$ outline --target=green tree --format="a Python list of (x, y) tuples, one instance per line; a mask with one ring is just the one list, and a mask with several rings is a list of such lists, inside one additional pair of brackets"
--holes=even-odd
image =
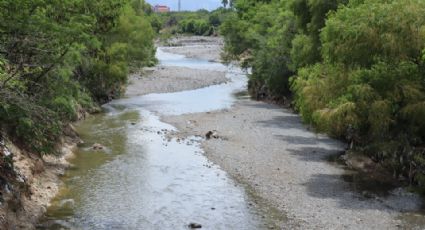
[(229, 2), (228, 0), (222, 0), (222, 4), (224, 8), (226, 8)]
[(392, 169), (397, 176), (404, 176), (425, 188), (425, 160), (423, 156), (425, 139), (425, 61), (425, 3), (420, 0), (324, 0), (292, 0), (288, 1), (266, 0), (237, 0), (234, 4), (234, 12), (222, 23), (220, 31), (225, 37), (225, 60), (239, 60), (246, 68), (252, 68), (252, 73), (249, 77), (249, 89), (252, 95), (261, 98), (267, 97), (276, 100), (292, 97), (295, 108), (301, 114), (304, 121), (312, 125), (319, 131), (347, 141), (356, 150), (367, 154), (374, 160)]
[(77, 119), (81, 110), (90, 110), (95, 107), (92, 99), (103, 101), (119, 94), (126, 82), (129, 68), (155, 64), (152, 25), (149, 15), (150, 6), (139, 0), (109, 0), (77, 1), (73, 0), (55, 1), (5, 0), (0, 2), (0, 77), (0, 127), (16, 139), (25, 140), (26, 145), (40, 153), (50, 153), (54, 151), (55, 142), (61, 133), (62, 126), (68, 122)]
[[(425, 116), (425, 94), (423, 53), (425, 46), (425, 2), (417, 0), (397, 1), (384, 1), (376, 0), (365, 3), (356, 3), (340, 9), (331, 15), (321, 33), (323, 63), (300, 70), (298, 77), (294, 80), (293, 89), (296, 95), (296, 104), (305, 121), (314, 124), (319, 130), (347, 140), (355, 147), (367, 153), (376, 160), (383, 162), (397, 173), (417, 180), (422, 179), (425, 172), (421, 153), (425, 135), (425, 125), (419, 116)], [(415, 176), (409, 175), (409, 171), (416, 172)]]

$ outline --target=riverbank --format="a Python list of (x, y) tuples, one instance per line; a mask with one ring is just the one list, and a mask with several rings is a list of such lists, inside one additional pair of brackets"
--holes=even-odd
[[(361, 184), (356, 182), (357, 173), (336, 164), (330, 163), (328, 159), (343, 151), (346, 145), (325, 136), (315, 134), (303, 125), (298, 115), (290, 111), (277, 106), (244, 98), (239, 100), (232, 108), (215, 112), (191, 114), (180, 116), (168, 116), (161, 118), (179, 129), (178, 137), (197, 135), (205, 136), (208, 131), (216, 130), (218, 137), (203, 141), (202, 146), (207, 157), (239, 181), (247, 184), (260, 196), (274, 205), (297, 224), (290, 224), (301, 229), (307, 228), (320, 229), (397, 229), (405, 226), (402, 220), (405, 213), (414, 212), (421, 208), (421, 200), (417, 195), (407, 192), (401, 188), (391, 189), (375, 181), (368, 182)], [(166, 51), (185, 55), (185, 48), (181, 47), (177, 50), (170, 49)], [(187, 50), (187, 55), (195, 56), (192, 50)]]
[(59, 145), (60, 155), (56, 156), (46, 155), (42, 156), (23, 150), (14, 144), (6, 138), (2, 140), (3, 145), (3, 151), (7, 152), (13, 156), (14, 173), (16, 174), (17, 182), (11, 188), (8, 183), (7, 188), (3, 189), (2, 199), (2, 206), (0, 210), (0, 229), (35, 229), (35, 225), (41, 216), (45, 213), (52, 198), (56, 196), (62, 183), (60, 177), (69, 166), (68, 160), (74, 156), (73, 152), (80, 140), (70, 125), (67, 129), (67, 135), (63, 137)]
[(296, 114), (276, 106), (245, 99), (240, 101), (231, 109), (215, 112), (165, 117), (164, 121), (177, 127), (181, 137), (193, 135), (203, 135), (210, 130), (215, 130), (220, 138), (203, 141), (202, 145), (208, 158), (221, 167), (231, 175), (241, 181), (250, 185), (257, 193), (279, 209), (289, 215), (288, 217), (298, 223), (301, 229), (305, 228), (324, 229), (395, 229), (403, 224), (397, 219), (402, 212), (419, 210), (421, 201), (417, 196), (398, 189), (391, 191), (384, 197), (378, 194), (370, 194), (368, 190), (355, 190), (356, 182), (350, 183), (343, 180), (354, 173), (329, 163), (327, 159), (343, 150), (344, 145), (327, 137), (310, 132), (304, 127)]

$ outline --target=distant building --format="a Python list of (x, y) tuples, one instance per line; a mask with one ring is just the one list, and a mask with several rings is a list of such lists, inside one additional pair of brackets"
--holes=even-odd
[(163, 13), (170, 12), (170, 7), (163, 5), (156, 5), (153, 7), (153, 11), (159, 13)]

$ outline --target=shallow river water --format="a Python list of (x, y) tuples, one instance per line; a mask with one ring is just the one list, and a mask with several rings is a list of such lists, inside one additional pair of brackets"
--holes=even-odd
[[(174, 115), (197, 112), (206, 112), (230, 107), (235, 100), (234, 93), (243, 90), (246, 85), (246, 77), (240, 69), (206, 61), (186, 58), (182, 56), (163, 52), (159, 49), (157, 55), (162, 65), (181, 66), (202, 69), (211, 69), (225, 71), (231, 80), (229, 83), (193, 90), (174, 93), (154, 94), (116, 100), (104, 106), (105, 112), (91, 117), (79, 124), (77, 128), (85, 144), (80, 145), (75, 159), (71, 160), (72, 166), (63, 177), (64, 184), (59, 194), (52, 202), (45, 217), (40, 224), (40, 229), (186, 229), (191, 222), (202, 224), (202, 229), (260, 229), (273, 227), (277, 222), (276, 218), (252, 206), (252, 197), (246, 192), (244, 187), (233, 180), (217, 166), (212, 164), (204, 156), (199, 144), (202, 137), (192, 137), (184, 140), (169, 138), (166, 134), (176, 130), (171, 125), (161, 122), (159, 117), (163, 115)], [(105, 151), (93, 151), (91, 147), (95, 142), (105, 146)]]

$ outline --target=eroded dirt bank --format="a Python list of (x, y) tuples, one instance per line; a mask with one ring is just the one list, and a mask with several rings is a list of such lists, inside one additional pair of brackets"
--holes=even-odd
[[(310, 229), (398, 229), (408, 226), (401, 220), (404, 214), (420, 209), (421, 199), (416, 195), (407, 192), (400, 188), (393, 189), (383, 188), (385, 195), (368, 191), (349, 179), (354, 173), (342, 167), (328, 162), (329, 158), (344, 150), (345, 144), (310, 131), (302, 123), (298, 115), (280, 107), (244, 98), (239, 100), (233, 108), (215, 112), (163, 117), (164, 121), (177, 127), (180, 131), (179, 136), (204, 135), (209, 131), (216, 130), (218, 137), (205, 140), (202, 145), (208, 158), (217, 164), (234, 177), (247, 184), (260, 196), (276, 206), (280, 210), (288, 215), (291, 220), (291, 228)], [(202, 50), (199, 55), (194, 55), (195, 50), (181, 46), (177, 48), (166, 49), (168, 51), (195, 57), (202, 57)], [(214, 51), (219, 52), (220, 48)]]
[(69, 166), (68, 159), (73, 157), (73, 151), (80, 140), (72, 129), (72, 126), (67, 127), (68, 135), (63, 137), (59, 149), (61, 153), (60, 157), (52, 156), (41, 156), (23, 150), (14, 144), (4, 136), (0, 136), (0, 151), (3, 156), (12, 156), (13, 166), (13, 170), (9, 170), (8, 175), (3, 174), (1, 195), (0, 218), (0, 229), (35, 229), (35, 225), (40, 217), (44, 214), (51, 199), (58, 193), (61, 182), (59, 178)]

